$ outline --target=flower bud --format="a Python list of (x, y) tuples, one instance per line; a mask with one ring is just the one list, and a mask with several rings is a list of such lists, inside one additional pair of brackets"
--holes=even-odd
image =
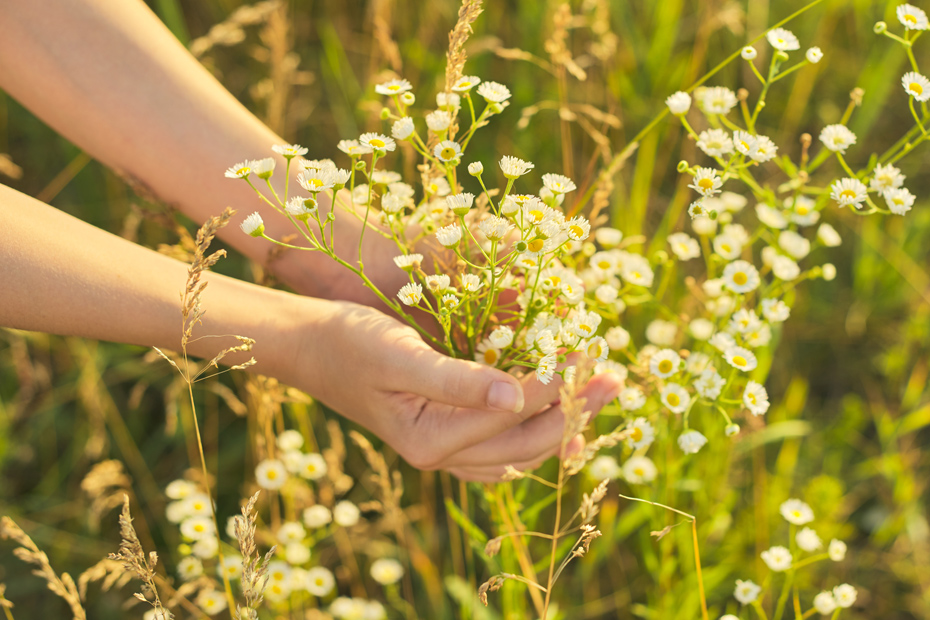
[(416, 99), (414, 94), (410, 92), (404, 92), (400, 97), (401, 102), (408, 106), (415, 104)]
[(874, 25), (873, 30), (875, 34), (882, 34), (886, 32), (887, 28), (887, 24), (883, 21), (879, 21)]
[(381, 120), (385, 120), (389, 119), (391, 115), (391, 111), (386, 107), (383, 107), (380, 113), (380, 116)]
[(483, 164), (480, 162), (473, 162), (468, 165), (468, 173), (473, 176), (478, 177), (483, 173)]
[(745, 60), (750, 61), (757, 57), (757, 52), (755, 48), (751, 46), (744, 46), (741, 51), (741, 57)]

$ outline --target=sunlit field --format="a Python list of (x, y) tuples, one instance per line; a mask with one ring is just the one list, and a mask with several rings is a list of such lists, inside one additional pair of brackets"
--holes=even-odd
[[(256, 190), (253, 204), (214, 204), (210, 222), (193, 222), (136, 181), (101, 165), (0, 91), (0, 182), (106, 230), (190, 264), (188, 281), (178, 280), (178, 352), (0, 328), (0, 613), (6, 618), (175, 619), (559, 619), (642, 618), (651, 620), (848, 618), (921, 619), (930, 617), (930, 357), (929, 80), (928, 3), (914, 6), (864, 0), (611, 2), (345, 1), (148, 0), (160, 20), (234, 96), (287, 142), (265, 152), (225, 152), (229, 167), (213, 173)], [(368, 287), (373, 302), (442, 354), (486, 364), (558, 391), (558, 404), (536, 416), (559, 426), (559, 457), (517, 457), (505, 471), (446, 467), (435, 446), (399, 446), (294, 388), (221, 359), (250, 350), (251, 334), (215, 340), (218, 365), (187, 355), (187, 344), (206, 335), (197, 320), (211, 309), (211, 289), (197, 286), (204, 269), (279, 289), (274, 260), (313, 251)], [(355, 248), (336, 247), (334, 230), (348, 220), (396, 250), (390, 281)], [(268, 246), (268, 262), (253, 262), (212, 236), (230, 228)], [(612, 380), (623, 384), (597, 416), (589, 415), (593, 389)], [(266, 235), (261, 215), (278, 212), (293, 224), (286, 237)], [(352, 391), (358, 378), (345, 375), (337, 389)]]

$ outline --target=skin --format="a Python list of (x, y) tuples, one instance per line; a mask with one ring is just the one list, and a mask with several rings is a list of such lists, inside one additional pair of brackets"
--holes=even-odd
[[(331, 259), (308, 252), (287, 252), (273, 266), (276, 275), (300, 295), (265, 288), (208, 273), (207, 314), (199, 334), (237, 334), (255, 338), (255, 370), (302, 389), (379, 435), (413, 465), (423, 469), (447, 469), (466, 479), (491, 481), (503, 474), (503, 466), (531, 467), (560, 450), (563, 417), (557, 404), (559, 379), (544, 387), (532, 376), (520, 380), (498, 370), (441, 355), (426, 345), (413, 329), (373, 308), (377, 299)], [(246, 184), (224, 178), (223, 171), (237, 160), (271, 155), (270, 146), (285, 143), (245, 109), (185, 50), (143, 3), (137, 0), (0, 0), (0, 86), (59, 132), (105, 164), (137, 180), (162, 199), (200, 223), (230, 204), (244, 215), (258, 209), (270, 236), (279, 238), (292, 229), (286, 218), (259, 204)], [(179, 293), (187, 278), (187, 266), (91, 226), (6, 187), (0, 188), (0, 291), (0, 325), (179, 350), (181, 331)], [(397, 250), (379, 235), (365, 235), (365, 269), (384, 291), (397, 291), (407, 278), (391, 261)], [(621, 385), (613, 374), (595, 377), (582, 394), (594, 412), (616, 397)], [(271, 245), (229, 226), (218, 235), (250, 258), (263, 263)], [(336, 246), (353, 259), (361, 224), (344, 214), (338, 219)], [(225, 345), (210, 337), (191, 343), (190, 354), (210, 358)], [(277, 190), (283, 194), (283, 174), (278, 173)]]

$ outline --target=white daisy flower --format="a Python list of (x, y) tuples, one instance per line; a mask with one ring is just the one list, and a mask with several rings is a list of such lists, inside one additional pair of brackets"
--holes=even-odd
[(261, 237), (264, 233), (265, 228), (262, 217), (258, 212), (254, 212), (245, 219), (240, 225), (241, 230), (247, 234), (254, 237)]
[(258, 160), (251, 161), (251, 172), (263, 179), (269, 179), (272, 175), (275, 168), (275, 160), (269, 157)]
[(767, 226), (777, 229), (785, 229), (789, 223), (781, 211), (769, 205), (761, 203), (756, 206), (756, 212), (760, 221)]
[(741, 604), (746, 605), (750, 604), (756, 601), (761, 591), (761, 587), (750, 580), (736, 580), (736, 587), (734, 592), (734, 596)]
[(678, 437), (678, 444), (681, 450), (687, 454), (693, 454), (698, 452), (707, 442), (707, 438), (697, 430), (688, 430)]
[(614, 286), (607, 284), (602, 284), (595, 291), (595, 298), (600, 302), (604, 304), (610, 304), (617, 300), (619, 293), (618, 289)]
[(725, 332), (717, 332), (709, 339), (709, 343), (721, 352), (724, 352), (736, 346), (736, 342), (732, 335)]
[(706, 88), (702, 91), (701, 100), (701, 105), (704, 112), (708, 114), (726, 114), (734, 107), (738, 104), (738, 100), (734, 92), (728, 88), (719, 86)]
[(754, 47), (750, 46), (746, 46), (741, 49), (740, 55), (743, 59), (749, 61), (754, 60), (757, 56), (757, 51)]
[(703, 369), (698, 379), (694, 382), (694, 386), (699, 395), (710, 400), (716, 400), (719, 396), (725, 383), (725, 381), (714, 367)]
[(724, 269), (722, 278), (726, 287), (730, 290), (736, 293), (745, 293), (753, 291), (760, 285), (761, 279), (757, 270), (751, 263), (743, 260), (737, 260), (728, 264)]
[(651, 423), (644, 417), (636, 417), (628, 426), (630, 434), (626, 441), (627, 445), (634, 449), (638, 449), (647, 447), (653, 443), (655, 439), (655, 430)]
[(604, 336), (608, 344), (612, 350), (621, 350), (626, 348), (630, 344), (631, 337), (628, 331), (622, 327), (618, 326), (609, 328)]
[(930, 23), (926, 14), (923, 10), (909, 4), (901, 4), (896, 9), (896, 13), (897, 17), (904, 27), (909, 30), (926, 30), (930, 27)]
[(186, 498), (197, 492), (198, 486), (188, 480), (180, 479), (171, 482), (166, 488), (165, 492), (168, 498), (178, 500)]
[(713, 335), (714, 329), (714, 323), (705, 318), (700, 317), (692, 320), (689, 324), (689, 332), (696, 340), (705, 341), (709, 339)]
[(612, 248), (620, 244), (623, 238), (623, 233), (619, 229), (608, 227), (600, 227), (595, 232), (595, 239), (603, 248)]
[(189, 556), (182, 559), (177, 566), (177, 572), (180, 578), (184, 581), (190, 581), (197, 578), (203, 574), (203, 565), (200, 559), (190, 556)]
[(733, 141), (725, 130), (717, 128), (703, 131), (698, 136), (697, 146), (706, 154), (713, 157), (721, 157), (732, 153), (734, 149)]
[(404, 255), (400, 255), (393, 258), (393, 261), (397, 267), (405, 271), (411, 271), (420, 266), (424, 258), (422, 254), (414, 253)]
[(465, 291), (472, 292), (478, 291), (483, 285), (483, 284), (478, 276), (474, 274), (465, 274), (461, 276), (462, 287), (463, 287)]
[(654, 274), (647, 260), (640, 255), (632, 254), (622, 263), (620, 276), (628, 283), (639, 286), (649, 287), (653, 284)]
[(186, 539), (196, 541), (214, 534), (215, 530), (212, 518), (205, 516), (193, 516), (184, 520), (180, 526), (180, 532)]
[(194, 602), (203, 610), (206, 615), (211, 616), (224, 611), (227, 607), (227, 602), (224, 593), (211, 589), (202, 589)]
[(587, 468), (588, 473), (594, 480), (599, 481), (619, 478), (622, 473), (622, 470), (614, 457), (606, 455), (601, 455), (591, 461)]
[(902, 187), (885, 191), (883, 195), (888, 206), (892, 213), (899, 215), (904, 215), (911, 209), (916, 197), (910, 193), (908, 189)]
[(756, 143), (756, 137), (746, 131), (736, 130), (733, 135), (733, 142), (735, 150), (738, 152), (745, 155), (750, 155), (754, 152)]
[(389, 585), (395, 583), (401, 579), (404, 573), (403, 566), (396, 560), (388, 558), (381, 558), (372, 563), (370, 570), (370, 574), (375, 581), (382, 585)]
[(678, 91), (667, 98), (665, 102), (670, 112), (674, 115), (678, 116), (686, 114), (689, 110), (691, 105), (691, 98), (689, 94), (681, 91)]
[(759, 163), (763, 163), (769, 161), (775, 157), (777, 152), (777, 147), (771, 139), (765, 136), (760, 135), (755, 137), (753, 148), (749, 155), (752, 160)]
[(315, 529), (322, 527), (332, 522), (333, 517), (331, 512), (325, 505), (317, 504), (304, 510), (302, 514), (303, 521), (306, 526)]
[(401, 288), (397, 294), (398, 297), (403, 304), (410, 306), (416, 306), (422, 300), (422, 286), (417, 283), (408, 283)]
[(553, 353), (544, 356), (539, 360), (536, 371), (537, 378), (541, 383), (546, 384), (550, 383), (556, 367), (557, 362), (556, 355)]
[(359, 140), (360, 144), (382, 154), (389, 151), (394, 151), (396, 147), (396, 144), (392, 138), (373, 132), (361, 134)]
[(333, 519), (336, 524), (345, 527), (351, 527), (358, 523), (360, 516), (360, 510), (355, 504), (347, 500), (344, 500), (337, 503), (333, 510)]
[(712, 233), (716, 228), (716, 221), (710, 218), (711, 211), (705, 205), (708, 199), (702, 198), (689, 205), (688, 213), (692, 220), (692, 225), (696, 233), (706, 235)]
[(832, 539), (828, 547), (828, 555), (832, 561), (837, 562), (844, 560), (847, 552), (847, 546), (844, 542), (837, 539)]
[(647, 340), (651, 343), (658, 346), (667, 347), (672, 345), (677, 335), (678, 329), (677, 325), (669, 321), (659, 319), (655, 319), (648, 324), (645, 333)]
[(482, 233), (491, 241), (499, 241), (513, 228), (513, 224), (505, 218), (491, 215), (481, 221), (478, 226)]
[(815, 596), (812, 603), (815, 610), (822, 615), (832, 615), (836, 609), (837, 605), (832, 593), (828, 591), (822, 591)]
[(488, 338), (492, 345), (499, 349), (505, 348), (511, 345), (514, 339), (514, 332), (510, 327), (504, 326), (499, 326), (491, 332)]
[(467, 169), (469, 174), (476, 177), (481, 175), (484, 170), (482, 162), (473, 162), (469, 164)]
[(730, 235), (724, 233), (716, 236), (713, 242), (714, 251), (725, 259), (731, 261), (739, 258), (742, 252), (742, 243), (736, 238)]
[(733, 367), (745, 372), (748, 372), (755, 369), (757, 365), (757, 360), (754, 354), (747, 349), (735, 345), (724, 352), (724, 358)]
[(775, 277), (784, 281), (791, 281), (797, 278), (800, 274), (800, 266), (793, 260), (787, 256), (779, 255), (774, 257), (771, 264), (773, 274)]
[(563, 175), (549, 173), (542, 176), (542, 180), (544, 187), (545, 187), (555, 194), (563, 194), (575, 190), (577, 185), (568, 177)]
[(242, 162), (231, 167), (226, 170), (225, 175), (226, 178), (241, 179), (246, 179), (252, 172), (252, 163), (249, 159)]
[(766, 33), (766, 37), (771, 46), (775, 49), (781, 51), (789, 51), (798, 50), (800, 47), (797, 37), (791, 32), (783, 28), (775, 28)]
[(509, 179), (515, 179), (525, 174), (534, 168), (534, 164), (511, 156), (503, 156), (500, 161), (500, 166), (505, 177)]
[(361, 144), (358, 140), (342, 140), (337, 144), (337, 148), (351, 157), (355, 158), (372, 152), (372, 148), (369, 146)]
[(801, 259), (807, 256), (810, 251), (810, 243), (806, 238), (793, 231), (787, 230), (780, 233), (778, 239), (779, 246), (788, 254), (796, 259)]
[(871, 189), (881, 192), (900, 187), (904, 184), (905, 177), (898, 168), (890, 164), (885, 165), (877, 165), (873, 171), (873, 175), (870, 181), (870, 185)]
[(636, 411), (646, 404), (646, 397), (642, 391), (637, 387), (629, 387), (622, 390), (618, 397), (622, 409), (626, 411)]
[(581, 216), (576, 216), (565, 223), (565, 230), (570, 240), (577, 241), (584, 241), (590, 235), (590, 224), (587, 219)]
[(857, 206), (866, 200), (867, 188), (862, 182), (854, 178), (843, 178), (845, 179), (835, 181), (831, 186), (831, 197), (841, 206)]
[(318, 453), (308, 453), (303, 455), (299, 468), (297, 473), (302, 477), (311, 480), (318, 480), (324, 477), (328, 471), (328, 466), (323, 456)]
[(436, 103), (438, 108), (445, 110), (453, 110), (459, 107), (461, 98), (457, 93), (450, 93), (440, 92), (436, 94)]
[(812, 64), (818, 64), (823, 57), (823, 51), (818, 47), (814, 46), (807, 50), (805, 56), (808, 62)]
[(306, 531), (302, 525), (294, 520), (281, 524), (276, 535), (280, 543), (285, 544), (295, 542), (302, 542), (306, 537)]
[(466, 192), (467, 193), (455, 194), (444, 197), (449, 208), (458, 216), (463, 216), (467, 214), (473, 205), (474, 199), (474, 195)]
[(697, 241), (685, 233), (680, 232), (669, 235), (667, 239), (673, 253), (682, 261), (687, 261), (700, 256), (700, 247)]
[(796, 534), (796, 541), (800, 549), (806, 552), (811, 553), (816, 551), (822, 548), (823, 544), (820, 538), (814, 530), (808, 527), (804, 527)]
[(240, 579), (243, 571), (242, 557), (237, 554), (230, 554), (227, 552), (224, 556), (222, 564), (217, 566), (217, 572), (218, 576), (222, 577), (224, 573), (228, 579), (233, 580)]
[(908, 71), (901, 79), (901, 83), (906, 93), (918, 101), (923, 102), (930, 98), (930, 81), (920, 74), (913, 71)]
[(445, 274), (435, 274), (426, 276), (426, 283), (428, 288), (435, 293), (444, 291), (450, 288), (451, 282), (450, 276)]
[(491, 367), (496, 366), (501, 357), (501, 351), (492, 344), (489, 340), (485, 339), (477, 345), (474, 357), (475, 361)]
[(790, 523), (797, 525), (805, 525), (814, 520), (814, 515), (810, 506), (801, 500), (792, 497), (781, 504), (779, 510), (781, 515)]
[(857, 592), (856, 588), (848, 584), (842, 584), (833, 588), (833, 596), (838, 606), (842, 608), (849, 608), (856, 602), (857, 596)]
[(392, 126), (392, 135), (395, 140), (405, 140), (413, 134), (415, 129), (413, 119), (410, 117), (404, 117), (395, 121)]
[(454, 83), (450, 90), (457, 92), (467, 92), (476, 86), (481, 82), (480, 78), (473, 76), (463, 76)]
[(790, 309), (783, 301), (774, 299), (766, 299), (761, 302), (763, 315), (769, 322), (783, 322), (789, 317)]
[(287, 201), (285, 207), (285, 211), (296, 219), (301, 221), (305, 221), (317, 211), (317, 201), (311, 197), (294, 196)]
[(304, 439), (302, 435), (299, 431), (293, 429), (289, 429), (278, 435), (275, 442), (278, 448), (283, 451), (299, 450), (304, 445)]
[(717, 171), (712, 168), (698, 167), (694, 175), (692, 183), (688, 186), (694, 189), (703, 196), (712, 196), (719, 192), (723, 182), (721, 178), (717, 175)]
[(691, 399), (690, 395), (684, 387), (676, 383), (668, 383), (662, 391), (660, 396), (662, 402), (668, 409), (674, 413), (683, 413), (687, 408), (690, 403)]
[(271, 490), (280, 489), (284, 484), (289, 476), (285, 466), (281, 461), (272, 459), (267, 459), (262, 461), (256, 466), (255, 473), (256, 481), (260, 487)]
[(477, 93), (489, 103), (502, 103), (511, 97), (511, 91), (505, 86), (496, 82), (484, 82), (477, 88)]
[(411, 90), (412, 86), (410, 82), (404, 79), (394, 79), (375, 86), (376, 93), (384, 95), (397, 95)]
[(677, 373), (681, 363), (681, 359), (678, 353), (671, 349), (663, 349), (651, 357), (650, 364), (650, 372), (654, 375), (660, 378), (667, 378)]
[(730, 320), (729, 327), (732, 332), (744, 334), (747, 332), (757, 328), (762, 324), (755, 312), (747, 308), (742, 308), (734, 313)]
[(461, 156), (462, 150), (460, 144), (454, 141), (445, 140), (434, 146), (434, 156), (441, 161), (446, 163), (458, 160)]
[(293, 144), (284, 144), (282, 145), (273, 145), (272, 148), (273, 151), (280, 154), (286, 158), (290, 159), (297, 156), (307, 155), (308, 149), (299, 145)]
[(782, 546), (774, 546), (760, 553), (762, 559), (769, 568), (775, 572), (783, 572), (791, 568), (792, 562), (792, 556), (790, 551), (786, 548)]
[(335, 586), (335, 579), (333, 573), (326, 568), (317, 566), (308, 570), (304, 579), (304, 588), (311, 594), (317, 597), (324, 597), (330, 594), (333, 590)]
[(440, 244), (447, 248), (452, 248), (458, 245), (462, 237), (462, 231), (461, 227), (457, 222), (436, 230), (436, 238)]
[(760, 323), (758, 327), (748, 331), (744, 335), (744, 339), (745, 343), (748, 347), (755, 348), (767, 346), (771, 340), (772, 335), (770, 326), (764, 323)]
[(769, 406), (768, 394), (764, 387), (760, 384), (754, 381), (750, 380), (745, 389), (743, 395), (743, 402), (753, 415), (758, 416), (762, 415), (768, 410)]
[(452, 117), (447, 111), (437, 110), (427, 115), (426, 118), (427, 127), (433, 132), (438, 133), (446, 131), (451, 123)]
[(726, 210), (733, 213), (741, 211), (748, 203), (748, 199), (743, 195), (728, 191), (724, 191), (719, 197), (719, 199)]
[(622, 470), (624, 478), (631, 484), (642, 484), (649, 483), (655, 480), (658, 471), (652, 460), (645, 456), (638, 455), (634, 455), (627, 460), (624, 464)]
[(840, 124), (832, 124), (823, 128), (819, 136), (820, 140), (827, 149), (834, 152), (844, 153), (848, 147), (856, 143), (856, 135), (844, 125)]

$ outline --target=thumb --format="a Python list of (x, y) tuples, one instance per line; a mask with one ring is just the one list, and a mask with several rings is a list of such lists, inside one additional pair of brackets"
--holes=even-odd
[(434, 401), (457, 407), (484, 410), (519, 412), (524, 409), (524, 394), (520, 381), (505, 372), (470, 361), (454, 359), (437, 352), (424, 343), (395, 360), (396, 367), (391, 389), (413, 393)]

